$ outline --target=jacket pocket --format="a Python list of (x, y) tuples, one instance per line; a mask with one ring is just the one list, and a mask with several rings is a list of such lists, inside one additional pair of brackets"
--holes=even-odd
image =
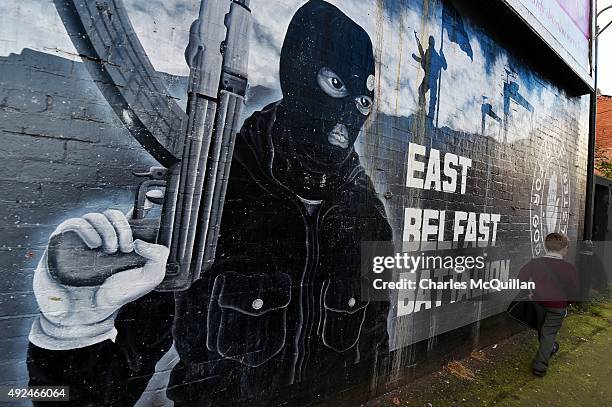
[(290, 277), (284, 273), (258, 274), (245, 275), (232, 272), (226, 272), (216, 277), (213, 287), (213, 293), (208, 311), (207, 348), (223, 357), (237, 361), (246, 366), (255, 367), (265, 363), (281, 351), (285, 343), (286, 335), (286, 313), (291, 297), (291, 284)]
[(321, 293), (323, 310), (322, 321), (319, 325), (319, 333), (325, 345), (337, 352), (343, 352), (349, 350), (357, 344), (366, 315), (366, 310), (369, 303), (369, 297), (362, 297), (361, 288), (363, 284), (361, 280), (330, 280), (323, 286), (322, 295)]

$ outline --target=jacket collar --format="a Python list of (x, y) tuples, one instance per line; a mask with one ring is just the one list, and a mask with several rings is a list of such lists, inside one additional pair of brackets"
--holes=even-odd
[(564, 257), (560, 254), (556, 252), (551, 252), (553, 251), (549, 252), (545, 255), (543, 257), (549, 258), (553, 258), (562, 260), (563, 258)]

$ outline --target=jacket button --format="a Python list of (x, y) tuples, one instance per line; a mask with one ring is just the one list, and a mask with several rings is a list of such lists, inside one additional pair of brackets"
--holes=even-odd
[(256, 310), (258, 310), (262, 308), (264, 303), (263, 304), (263, 300), (258, 298), (259, 299), (255, 299), (252, 303), (252, 308)]
[(348, 302), (349, 307), (353, 308), (356, 302), (355, 298), (353, 297), (351, 297)]

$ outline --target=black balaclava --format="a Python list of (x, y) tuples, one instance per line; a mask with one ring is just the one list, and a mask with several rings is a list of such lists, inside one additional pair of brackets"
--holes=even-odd
[(280, 55), (280, 80), (283, 96), (278, 117), (283, 133), (280, 149), (286, 155), (290, 152), (299, 161), (302, 168), (311, 173), (333, 175), (352, 153), (355, 141), (371, 110), (374, 98), (375, 66), (372, 43), (366, 31), (334, 6), (322, 0), (311, 0), (298, 10), (290, 23)]

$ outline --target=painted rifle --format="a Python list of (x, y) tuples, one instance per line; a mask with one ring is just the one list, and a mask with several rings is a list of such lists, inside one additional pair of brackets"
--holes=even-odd
[[(134, 238), (165, 245), (170, 248), (165, 279), (157, 289), (161, 291), (185, 290), (213, 264), (236, 134), (239, 128), (246, 90), (251, 16), (248, 0), (202, 0), (198, 18), (191, 26), (189, 43), (185, 55), (190, 71), (188, 90), (187, 114), (182, 125), (184, 129), (177, 151), (181, 151), (179, 160), (167, 159), (167, 167), (153, 167), (147, 172), (135, 174), (148, 178), (138, 188), (130, 222)], [(75, 232), (64, 232), (51, 238), (48, 251), (49, 270), (61, 283), (78, 286), (97, 285), (115, 273), (144, 265), (144, 259), (133, 252), (125, 254), (106, 254), (99, 250), (89, 250)], [(132, 109), (124, 109), (119, 116), (137, 139), (155, 156), (155, 143), (162, 139), (152, 131), (148, 138), (132, 128), (143, 125)], [(69, 21), (74, 25), (74, 17), (83, 12), (74, 1), (73, 15), (61, 14), (70, 33)], [(77, 49), (95, 48), (95, 40), (88, 44), (76, 43)], [(162, 205), (158, 216), (151, 216), (151, 205)], [(119, 12), (124, 11), (122, 4), (112, 4)], [(107, 89), (101, 89), (111, 104)], [(99, 75), (98, 67), (87, 67)], [(87, 29), (77, 25), (75, 29)], [(112, 106), (118, 114), (117, 106)]]

